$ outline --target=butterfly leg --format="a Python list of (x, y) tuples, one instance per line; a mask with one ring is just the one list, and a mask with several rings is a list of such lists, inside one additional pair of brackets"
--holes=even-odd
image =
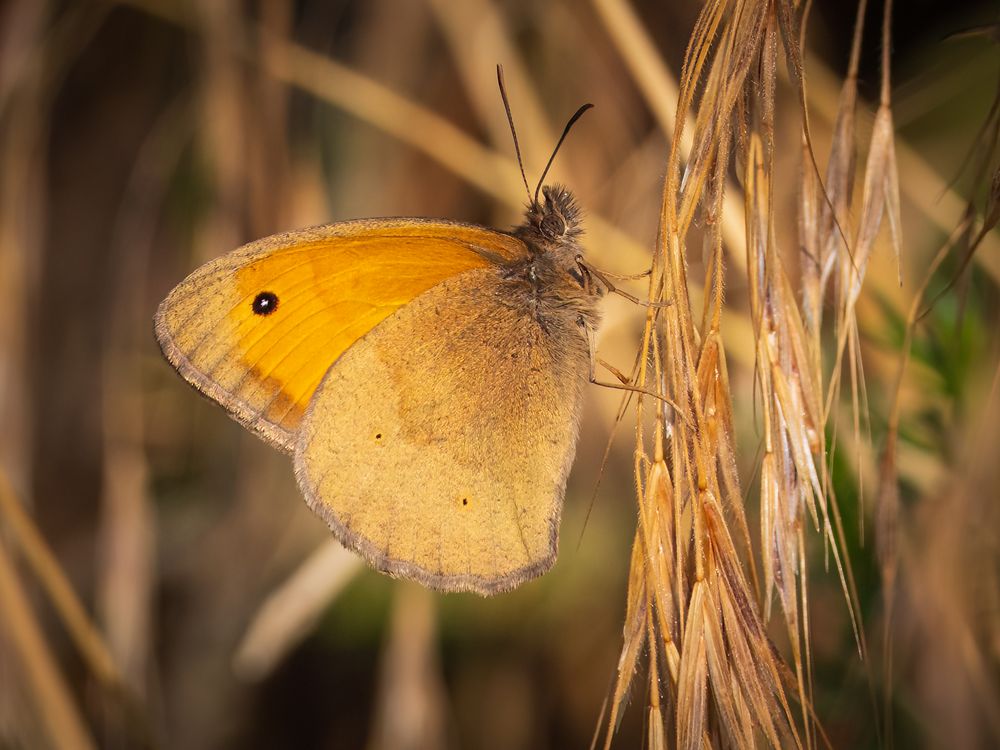
[(655, 302), (641, 299), (634, 295), (618, 288), (611, 282), (609, 276), (622, 280), (638, 279), (646, 277), (650, 274), (648, 270), (639, 274), (631, 275), (619, 275), (599, 270), (587, 263), (579, 254), (576, 259), (578, 265), (586, 271), (587, 275), (597, 279), (605, 286), (607, 292), (621, 296), (634, 304), (658, 309), (668, 307), (673, 304), (673, 299), (665, 302)]
[[(596, 336), (593, 327), (581, 316), (577, 322), (583, 329), (588, 340), (590, 365), (589, 382), (595, 385), (608, 388), (633, 392), (645, 395), (663, 401), (672, 407), (677, 413), (681, 413), (678, 406), (669, 398), (632, 384), (629, 378), (618, 369), (609, 363), (598, 357), (596, 353)], [(620, 382), (615, 384), (597, 380), (597, 365), (600, 365), (612, 373)]]
[(648, 277), (651, 273), (651, 268), (642, 272), (634, 274), (621, 274), (601, 269), (597, 269), (585, 260), (582, 255), (578, 255), (576, 259), (578, 263), (587, 267), (591, 271), (604, 277), (620, 280), (637, 280)]

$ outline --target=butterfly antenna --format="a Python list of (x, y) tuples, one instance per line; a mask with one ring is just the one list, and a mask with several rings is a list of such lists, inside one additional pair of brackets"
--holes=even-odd
[(497, 76), (500, 93), (502, 98), (513, 140), (518, 163), (525, 188), (530, 200), (531, 195), (530, 188), (527, 181), (522, 159), (515, 127), (505, 85), (502, 66), (497, 64)]
[(536, 186), (533, 199), (533, 204), (537, 204), (539, 191), (560, 147), (575, 123), (585, 112), (595, 105), (588, 103), (579, 108), (568, 121)]

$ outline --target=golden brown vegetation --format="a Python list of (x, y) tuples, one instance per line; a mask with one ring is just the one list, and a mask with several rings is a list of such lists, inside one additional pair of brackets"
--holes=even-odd
[[(990, 746), (1000, 743), (1000, 478), (995, 457), (1000, 409), (996, 291), (1000, 278), (1000, 105), (995, 18), (984, 9), (918, 41), (903, 4), (766, 1), (530, 3), (484, 0), (352, 3), (131, 0), (114, 3), (11, 2), (0, 8), (0, 620), (0, 746), (235, 746), (508, 747)], [(289, 227), (366, 215), (429, 214), (504, 226), (518, 221), (523, 193), (492, 71), (502, 61), (529, 173), (543, 166), (563, 120), (583, 100), (599, 105), (575, 130), (554, 168), (588, 206), (586, 246), (593, 264), (624, 275), (648, 268), (648, 308), (609, 298), (600, 350), (652, 396), (595, 392), (569, 497), (559, 566), (540, 581), (497, 599), (442, 597), (363, 572), (301, 504), (284, 462), (192, 396), (160, 361), (149, 330), (155, 302), (192, 267), (249, 239)], [(602, 455), (602, 493), (583, 531)], [(908, 32), (901, 63), (892, 57), (894, 29)], [(606, 439), (632, 425), (635, 439)]]

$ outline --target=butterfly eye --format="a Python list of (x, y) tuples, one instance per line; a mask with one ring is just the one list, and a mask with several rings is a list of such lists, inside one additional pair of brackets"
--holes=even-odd
[(278, 296), (272, 292), (266, 291), (258, 294), (255, 298), (252, 304), (252, 309), (255, 314), (262, 316), (266, 316), (271, 314), (277, 309), (278, 303)]
[(566, 227), (564, 222), (561, 217), (553, 213), (551, 213), (544, 216), (541, 222), (541, 229), (542, 233), (551, 238), (561, 237), (565, 232)]

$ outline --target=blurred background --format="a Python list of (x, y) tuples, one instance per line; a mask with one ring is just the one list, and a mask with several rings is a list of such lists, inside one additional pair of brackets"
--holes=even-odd
[[(0, 747), (187, 747), (559, 748), (590, 746), (618, 661), (635, 512), (630, 424), (626, 418), (601, 470), (621, 395), (592, 388), (563, 518), (560, 558), (552, 573), (498, 598), (437, 594), (372, 573), (337, 547), (301, 499), (287, 458), (266, 447), (185, 385), (161, 357), (152, 335), (152, 313), (169, 289), (198, 265), (251, 239), (285, 229), (364, 216), (438, 216), (502, 227), (518, 224), (524, 198), (493, 69), (502, 62), (530, 182), (538, 176), (567, 117), (584, 101), (597, 105), (573, 130), (549, 178), (569, 184), (587, 212), (585, 245), (594, 264), (620, 273), (642, 271), (654, 242), (675, 96), (663, 75), (678, 72), (700, 4), (692, 1), (338, 0), (68, 2), (8, 0), (0, 12), (0, 494)], [(906, 550), (896, 620), (894, 716), (898, 746), (985, 747), (1000, 741), (1000, 609), (996, 464), (983, 445), (995, 445), (997, 408), (989, 393), (996, 368), (1000, 240), (990, 235), (958, 289), (945, 296), (918, 329), (902, 403), (900, 460)], [(877, 660), (882, 629), (879, 581), (869, 526), (877, 458), (909, 302), (932, 257), (973, 198), (971, 172), (959, 170), (991, 108), (1000, 70), (996, 33), (956, 34), (997, 22), (995, 2), (937, 3), (901, 2), (894, 30), (894, 103), (904, 222), (903, 288), (888, 252), (873, 261), (860, 314), (870, 408), (860, 441), (843, 426), (833, 476), (850, 543), (864, 626)], [(834, 747), (879, 747), (880, 671), (859, 659), (839, 582), (816, 537), (810, 588), (816, 711)], [(816, 1), (808, 34), (809, 105), (821, 167), (850, 46), (854, 3)], [(757, 453), (750, 341), (729, 340), (743, 479), (751, 487)], [(642, 311), (620, 299), (607, 300), (601, 356), (627, 370), (635, 356)], [(861, 95), (877, 97), (880, 3), (871, 8), (861, 67)], [(794, 248), (797, 143), (787, 153), (788, 192), (777, 218), (785, 246)], [(640, 680), (619, 730), (618, 747), (641, 746), (646, 696)], [(735, 270), (726, 295), (732, 320), (746, 316), (745, 280)], [(795, 97), (781, 92), (794, 135)], [(960, 266), (947, 260), (940, 285)]]

